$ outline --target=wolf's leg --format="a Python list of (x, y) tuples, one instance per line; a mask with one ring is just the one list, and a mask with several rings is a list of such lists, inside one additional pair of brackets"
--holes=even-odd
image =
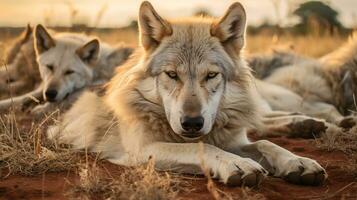
[(160, 170), (170, 170), (180, 172), (195, 174), (202, 173), (202, 167), (206, 168), (215, 178), (219, 178), (223, 182), (229, 185), (237, 185), (244, 184), (248, 186), (253, 186), (259, 184), (267, 172), (261, 167), (261, 165), (249, 158), (243, 158), (239, 156), (222, 150), (217, 147), (208, 144), (204, 144), (194, 143), (171, 143), (155, 142), (144, 147), (138, 156), (139, 162), (146, 162), (151, 158), (153, 158), (155, 162), (155, 167)]
[(40, 86), (35, 90), (20, 96), (15, 97), (3, 100), (0, 101), (0, 110), (4, 110), (10, 108), (10, 106), (20, 106), (29, 101), (33, 101), (32, 100), (41, 98), (42, 94), (42, 87)]
[(48, 113), (53, 112), (57, 109), (60, 109), (60, 111), (64, 111), (70, 108), (76, 101), (76, 100), (80, 98), (80, 96), (84, 91), (84, 89), (73, 92), (72, 94), (71, 94), (66, 98), (59, 102), (47, 102), (43, 104), (37, 106), (31, 110), (31, 113), (35, 115), (39, 115)]
[(27, 87), (25, 86), (29, 84), (27, 83), (26, 82), (21, 80), (18, 80), (9, 84), (9, 90), (16, 91), (21, 90), (21, 88)]
[(270, 114), (264, 115), (263, 121), (264, 127), (261, 134), (268, 135), (275, 135), (284, 136), (284, 135), (296, 137), (309, 138), (313, 138), (320, 135), (322, 133), (326, 132), (327, 128), (334, 125), (326, 122), (326, 121), (299, 114), (293, 113), (289, 113), (279, 112), (276, 114)]
[(317, 185), (322, 184), (327, 177), (327, 174), (323, 168), (314, 160), (296, 155), (291, 152), (268, 141), (264, 140), (259, 141), (243, 145), (230, 151), (244, 157), (248, 157), (258, 162), (273, 175), (277, 177), (281, 177), (292, 183), (310, 185)]
[(320, 118), (324, 119), (329, 122), (333, 123), (341, 127), (346, 128), (351, 128), (357, 124), (357, 117), (355, 116), (344, 116), (338, 111), (336, 107), (330, 104), (322, 102), (304, 102), (304, 112), (309, 115)]
[(331, 123), (339, 124), (344, 118), (333, 105), (322, 102), (317, 102), (307, 101), (302, 97), (296, 93), (283, 87), (266, 82), (257, 80), (256, 82), (258, 91), (263, 98), (270, 106), (271, 110), (278, 111), (293, 112), (302, 113), (311, 117), (320, 118), (325, 120)]

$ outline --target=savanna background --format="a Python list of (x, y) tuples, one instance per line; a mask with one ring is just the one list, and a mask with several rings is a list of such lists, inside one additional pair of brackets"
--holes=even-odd
[[(62, 111), (57, 111), (41, 118), (34, 118), (29, 114), (18, 110), (0, 114), (0, 199), (156, 199), (357, 199), (357, 130), (353, 129), (343, 135), (309, 139), (287, 138), (283, 137), (273, 138), (266, 138), (298, 154), (316, 159), (328, 170), (329, 180), (325, 185), (318, 187), (297, 186), (289, 184), (281, 180), (269, 177), (260, 187), (251, 189), (245, 188), (230, 188), (201, 176), (196, 177), (169, 173), (156, 172), (151, 163), (137, 168), (128, 168), (114, 165), (104, 161), (98, 161), (97, 156), (86, 152), (73, 153), (65, 146), (55, 144), (47, 140), (44, 135), (47, 126), (56, 122)], [(357, 27), (357, 0), (334, 0), (316, 1), (294, 0), (240, 0), (246, 9), (248, 20), (246, 54), (252, 54), (270, 52), (273, 47), (280, 46), (291, 49), (300, 54), (311, 57), (318, 58), (334, 50), (344, 43)], [(0, 0), (0, 61), (4, 62), (7, 50), (13, 45), (14, 40), (23, 30), (28, 23), (33, 26), (40, 23), (56, 31), (67, 31), (84, 33), (95, 36), (110, 44), (122, 42), (137, 46), (138, 42), (137, 22), (136, 18), (141, 1), (109, 0), (77, 0), (73, 1), (57, 0), (16, 0)], [(170, 18), (198, 15), (220, 17), (233, 1), (227, 0), (183, 0), (179, 1), (169, 0), (165, 1), (153, 0), (152, 4), (162, 16)], [(1, 99), (12, 94), (0, 94)], [(254, 134), (251, 139), (259, 139)]]

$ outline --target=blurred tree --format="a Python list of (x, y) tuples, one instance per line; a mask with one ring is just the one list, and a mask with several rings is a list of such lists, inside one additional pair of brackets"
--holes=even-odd
[(131, 28), (136, 30), (137, 28), (138, 30), (138, 21), (134, 19), (133, 21), (132, 19), (128, 26)]
[(312, 33), (322, 34), (327, 32), (331, 34), (335, 32), (336, 30), (340, 30), (344, 28), (338, 19), (338, 12), (325, 3), (318, 1), (309, 1), (301, 4), (293, 13), (293, 14), (299, 17), (301, 22), (295, 26), (299, 32), (305, 33), (309, 33), (314, 32)]
[(207, 17), (211, 17), (213, 16), (208, 9), (204, 8), (200, 8), (198, 9), (194, 12), (193, 16), (200, 16)]

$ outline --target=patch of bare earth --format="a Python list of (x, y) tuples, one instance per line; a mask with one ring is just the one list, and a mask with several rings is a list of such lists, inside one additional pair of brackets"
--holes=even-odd
[(328, 134), (322, 135), (322, 137), (316, 141), (319, 148), (323, 149), (329, 152), (333, 152), (335, 151), (344, 153), (347, 157), (347, 162), (340, 166), (347, 172), (347, 173), (353, 177), (356, 182), (357, 180), (357, 126), (353, 127), (353, 128), (341, 133), (342, 132), (333, 132)]

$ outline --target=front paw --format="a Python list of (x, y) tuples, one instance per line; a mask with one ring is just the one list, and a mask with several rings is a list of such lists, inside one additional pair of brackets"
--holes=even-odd
[(54, 111), (55, 109), (55, 107), (53, 103), (46, 102), (45, 104), (41, 104), (36, 106), (32, 109), (31, 110), (31, 114), (33, 114), (35, 116), (41, 116), (45, 114), (49, 114), (49, 113)]
[(45, 104), (41, 104), (36, 106), (32, 109), (31, 110), (30, 112), (32, 112), (30, 113), (36, 116), (38, 116), (46, 112), (47, 105)]
[(327, 126), (325, 126), (325, 122), (316, 120), (314, 119), (302, 119), (304, 120), (295, 121), (291, 124), (289, 126), (292, 131), (292, 136), (296, 137), (307, 138), (314, 138), (322, 133), (325, 133)]
[(217, 157), (217, 166), (213, 167), (217, 170), (213, 170), (214, 177), (220, 179), (224, 183), (230, 186), (235, 186), (242, 185), (252, 187), (260, 184), (264, 178), (267, 174), (267, 171), (258, 163), (248, 158), (243, 158), (234, 155), (229, 158), (222, 157), (224, 158)]
[(348, 117), (344, 117), (339, 123), (339, 126), (345, 129), (349, 129), (353, 127), (357, 124), (357, 117), (355, 116), (346, 116)]
[(309, 185), (321, 185), (327, 178), (327, 174), (324, 168), (319, 165), (316, 161), (308, 158), (295, 156), (296, 157), (287, 161), (284, 165), (285, 166), (283, 170), (282, 171), (282, 177), (289, 182), (296, 184)]

